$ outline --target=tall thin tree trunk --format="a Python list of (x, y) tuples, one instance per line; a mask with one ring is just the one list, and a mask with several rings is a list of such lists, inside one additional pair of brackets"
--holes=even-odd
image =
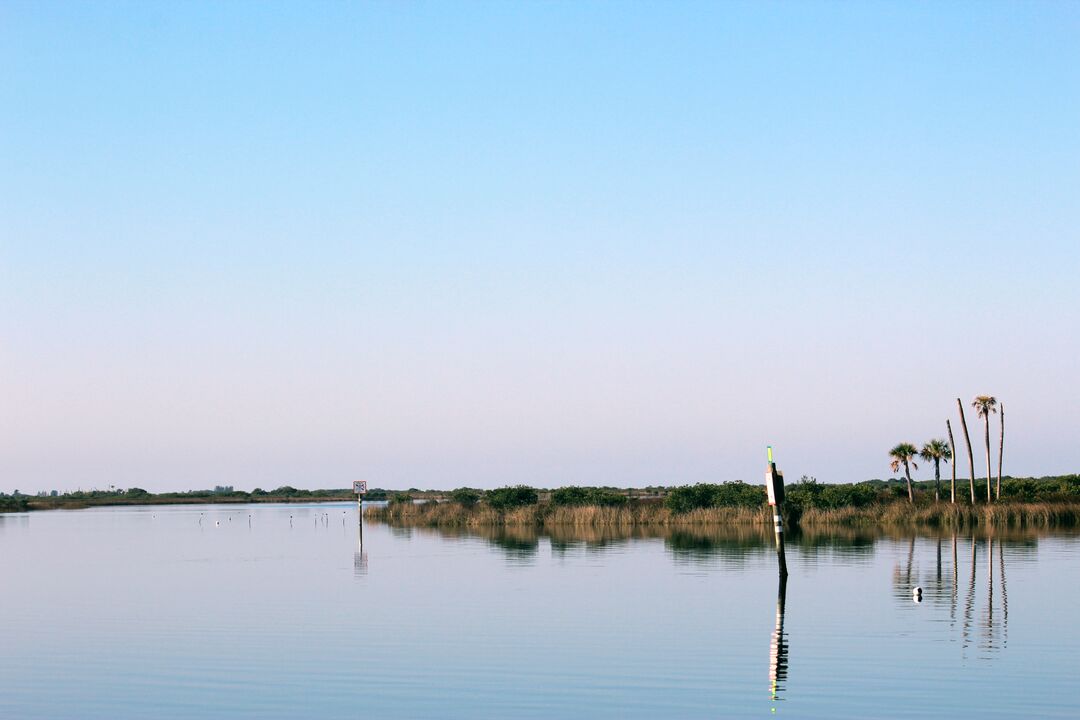
[(947, 418), (946, 422), (950, 444), (952, 473), (951, 490), (951, 503), (956, 504), (956, 466), (957, 458), (954, 439), (950, 421)]
[(906, 459), (904, 462), (905, 473), (907, 484), (907, 489), (909, 497), (909, 503), (913, 504), (913, 495), (912, 484), (910, 476), (909, 465)]
[(988, 505), (992, 500), (991, 469), (990, 441), (989, 430), (989, 411), (984, 415), (985, 435), (986, 463), (987, 483), (987, 499)]
[(970, 473), (969, 478), (971, 500), (972, 506), (976, 503), (974, 483), (974, 472), (973, 453), (967, 426), (963, 405), (960, 399), (956, 398), (958, 406), (967, 449)]
[(940, 458), (935, 458), (934, 462), (935, 466), (935, 502), (940, 502)]
[(999, 407), (1001, 426), (999, 449), (998, 468), (996, 492), (996, 499), (1000, 499), (1001, 486), (1004, 431), (1005, 424), (1004, 421), (1004, 406), (1002, 403)]

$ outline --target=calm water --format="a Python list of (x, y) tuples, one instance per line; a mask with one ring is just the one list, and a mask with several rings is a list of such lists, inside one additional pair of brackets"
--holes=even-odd
[[(0, 718), (345, 718), (499, 718), (940, 717), (1080, 717), (1077, 599), (1080, 543), (1075, 535), (919, 536), (805, 535), (788, 546), (791, 574), (780, 619), (775, 557), (765, 538), (753, 532), (636, 534), (444, 533), (365, 524), (361, 552), (355, 505), (265, 506), (101, 509), (0, 517), (0, 624)], [(914, 585), (925, 588), (921, 604), (911, 600)]]

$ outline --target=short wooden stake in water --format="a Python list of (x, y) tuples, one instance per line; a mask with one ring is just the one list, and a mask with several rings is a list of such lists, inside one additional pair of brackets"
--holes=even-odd
[(773, 510), (774, 531), (777, 553), (780, 579), (786, 580), (788, 573), (786, 562), (783, 528), (782, 510), (784, 498), (784, 485), (782, 473), (777, 470), (773, 457), (772, 446), (768, 446), (768, 465), (766, 473), (766, 486), (769, 504)]

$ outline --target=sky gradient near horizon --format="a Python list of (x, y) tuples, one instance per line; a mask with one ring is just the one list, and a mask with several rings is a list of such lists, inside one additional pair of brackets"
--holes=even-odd
[[(957, 427), (956, 399), (992, 393), (1006, 404), (1005, 474), (1041, 475), (1080, 471), (1077, 359), (1080, 354), (1080, 5), (1072, 3), (55, 3), (6, 1), (0, 13), (0, 492), (138, 485), (152, 491), (206, 487), (343, 487), (356, 478), (384, 487), (604, 484), (636, 486), (739, 479), (760, 483), (769, 442), (789, 480), (806, 473), (826, 482), (889, 477), (888, 448), (945, 436), (946, 417)], [(984, 430), (968, 408), (978, 473)]]

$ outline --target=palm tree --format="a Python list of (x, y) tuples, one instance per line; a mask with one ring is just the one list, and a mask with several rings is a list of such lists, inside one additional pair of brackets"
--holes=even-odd
[(1001, 430), (1000, 434), (998, 468), (996, 492), (995, 499), (1000, 499), (1002, 468), (1004, 433), (1004, 406), (1002, 402), (999, 406), (1000, 412)]
[(890, 450), (889, 454), (892, 459), (890, 466), (893, 472), (897, 472), (901, 464), (904, 469), (907, 482), (907, 489), (909, 497), (909, 503), (913, 503), (913, 493), (909, 465), (918, 469), (913, 459), (917, 454), (918, 450), (914, 445), (909, 443), (900, 443)]
[(948, 444), (943, 439), (933, 439), (925, 444), (919, 454), (922, 459), (933, 462), (935, 471), (935, 501), (940, 501), (940, 461), (949, 462), (952, 458), (952, 453)]
[(990, 415), (996, 413), (997, 400), (992, 396), (977, 396), (971, 404), (976, 410), (978, 416), (984, 419), (985, 429), (986, 464), (987, 480), (987, 499), (988, 503), (992, 501), (991, 492), (991, 466), (989, 424), (989, 419)]
[[(951, 490), (951, 503), (956, 504), (956, 464), (954, 460), (951, 464), (952, 475)], [(955, 443), (950, 421), (947, 418), (946, 422), (949, 439), (950, 453), (955, 461)]]
[(971, 503), (974, 505), (976, 501), (975, 497), (974, 480), (974, 475), (973, 454), (963, 406), (961, 399), (957, 397), (957, 402), (964, 434), (969, 462), (969, 479), (971, 499)]

